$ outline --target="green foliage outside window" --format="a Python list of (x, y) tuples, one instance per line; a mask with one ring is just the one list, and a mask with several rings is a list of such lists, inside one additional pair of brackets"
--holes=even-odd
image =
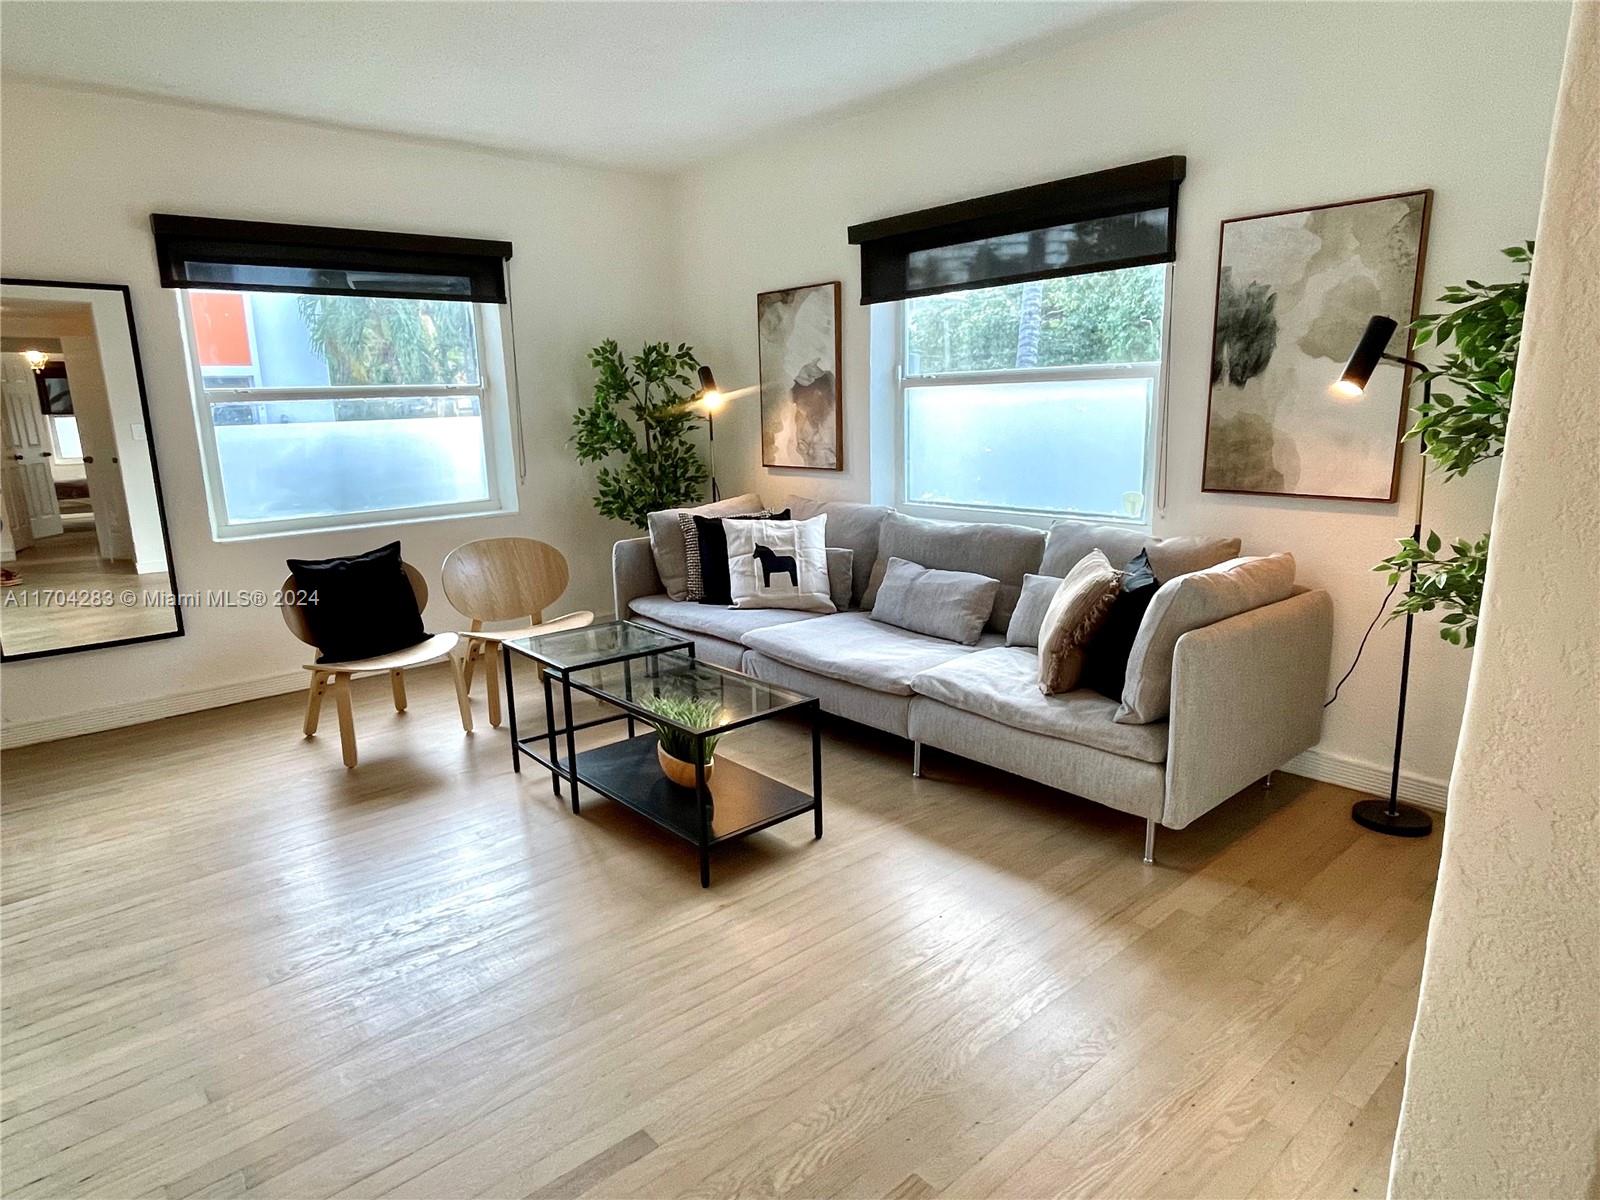
[(1158, 266), (1088, 274), (910, 300), (906, 303), (907, 369), (910, 374), (1014, 369), (1020, 367), (1157, 362), (1161, 356), (1161, 327), (1164, 299), (1164, 270)]
[(458, 301), (410, 300), (378, 297), (309, 295), (298, 297), (298, 307), (314, 351), (327, 362), (330, 385), (442, 385), (478, 383), (478, 368), (470, 304)]

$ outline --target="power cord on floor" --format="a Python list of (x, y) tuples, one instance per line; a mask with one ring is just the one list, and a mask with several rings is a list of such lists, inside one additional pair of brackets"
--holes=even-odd
[(1356, 670), (1368, 639), (1379, 621), (1387, 610), (1390, 601), (1398, 587), (1398, 578), (1386, 594), (1375, 615), (1364, 634), (1349, 668), (1334, 687), (1333, 694), (1324, 704), (1324, 709), (1330, 706), (1338, 699), (1340, 689)]

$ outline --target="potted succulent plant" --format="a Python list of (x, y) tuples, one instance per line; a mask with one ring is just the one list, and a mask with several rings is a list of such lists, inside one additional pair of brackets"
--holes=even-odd
[(675, 784), (692, 789), (696, 787), (696, 753), (704, 755), (704, 777), (709, 782), (714, 765), (713, 756), (718, 737), (695, 738), (682, 728), (705, 729), (714, 724), (722, 711), (720, 701), (704, 698), (654, 695), (641, 698), (642, 706), (663, 719), (650, 722), (658, 734), (657, 756), (664, 774)]

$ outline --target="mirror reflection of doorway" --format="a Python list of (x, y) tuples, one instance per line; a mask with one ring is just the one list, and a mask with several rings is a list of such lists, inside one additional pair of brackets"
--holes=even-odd
[(87, 476), (87, 466), (92, 465), (93, 455), (86, 460), (72, 399), (71, 384), (64, 359), (47, 358), (40, 366), (34, 367), (35, 384), (51, 447), (50, 470), (55, 496), (63, 527), (63, 535), (91, 533), (102, 552), (113, 549), (114, 531), (109, 527), (97, 534), (94, 509)]
[(22, 286), (8, 279), (0, 300), (0, 484), (4, 504), (0, 532), (4, 587), (0, 594), (0, 652), (9, 658), (174, 634), (180, 631), (146, 430), (130, 324), (123, 318), (123, 290), (82, 285)]

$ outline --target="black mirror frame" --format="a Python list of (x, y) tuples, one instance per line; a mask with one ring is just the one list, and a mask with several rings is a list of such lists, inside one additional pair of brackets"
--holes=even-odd
[(129, 286), (124, 284), (90, 283), (70, 281), (33, 279), (5, 276), (0, 278), (0, 286), (44, 287), (121, 293), (138, 389), (158, 516), (161, 524), (175, 626), (172, 631), (14, 654), (6, 653), (0, 638), (0, 662), (15, 662), (182, 637), (185, 633), (180, 592), (176, 580), (175, 566), (146, 387)]

